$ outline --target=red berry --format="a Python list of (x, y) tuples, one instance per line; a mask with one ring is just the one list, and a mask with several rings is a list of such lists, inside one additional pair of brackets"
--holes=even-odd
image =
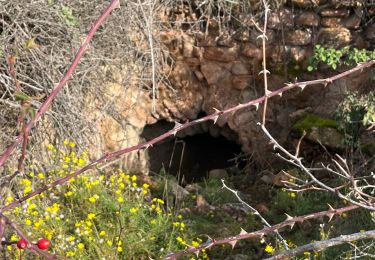
[(28, 242), (26, 240), (22, 239), (17, 242), (17, 247), (20, 249), (25, 249), (27, 248)]
[(39, 249), (44, 250), (48, 249), (51, 245), (51, 242), (47, 239), (39, 239), (37, 245)]

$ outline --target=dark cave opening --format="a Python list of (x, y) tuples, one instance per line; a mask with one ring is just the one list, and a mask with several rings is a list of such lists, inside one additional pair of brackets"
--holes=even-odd
[[(241, 153), (241, 146), (236, 141), (237, 135), (226, 126), (221, 128), (215, 125), (211, 122), (206, 122), (200, 125), (197, 125), (180, 133), (175, 137), (171, 137), (149, 148), (148, 152), (149, 156), (149, 169), (151, 174), (159, 174), (163, 168), (167, 173), (178, 177), (178, 180), (183, 184), (199, 181), (205, 178), (210, 170), (217, 169), (225, 169), (229, 172), (240, 171), (243, 166), (234, 159)], [(173, 128), (174, 124), (161, 120), (154, 124), (145, 126), (142, 137), (149, 140)]]

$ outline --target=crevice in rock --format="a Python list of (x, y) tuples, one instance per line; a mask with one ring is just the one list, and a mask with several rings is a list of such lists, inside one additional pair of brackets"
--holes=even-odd
[[(181, 183), (188, 183), (201, 180), (206, 177), (211, 170), (216, 169), (226, 169), (230, 171), (234, 169), (239, 170), (238, 165), (234, 159), (237, 155), (241, 154), (241, 146), (238, 142), (237, 134), (231, 130), (228, 126), (220, 127), (210, 122), (205, 123), (191, 127), (177, 134), (176, 137), (171, 137), (149, 148), (148, 150), (149, 170), (151, 174), (159, 174), (163, 168), (169, 174), (176, 176)], [(145, 126), (142, 137), (149, 140), (173, 128), (174, 124), (163, 120), (154, 124)]]

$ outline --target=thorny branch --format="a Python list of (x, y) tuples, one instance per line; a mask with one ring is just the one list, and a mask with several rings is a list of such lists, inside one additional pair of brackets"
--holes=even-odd
[[(285, 221), (273, 226), (269, 226), (261, 230), (248, 233), (244, 231), (239, 235), (219, 240), (210, 240), (203, 244), (197, 247), (191, 247), (185, 251), (169, 255), (164, 259), (172, 259), (220, 244), (224, 244), (228, 243), (233, 245), (239, 240), (252, 237), (261, 237), (267, 234), (275, 232), (286, 226), (293, 227), (296, 222), (302, 222), (306, 220), (326, 216), (331, 220), (333, 216), (348, 211), (362, 207), (373, 210), (374, 207), (357, 202), (340, 193), (338, 189), (329, 187), (315, 178), (313, 174), (302, 163), (302, 159), (292, 155), (278, 144), (269, 134), (265, 127), (265, 121), (267, 104), (268, 98), (280, 95), (285, 92), (298, 87), (302, 90), (307, 86), (321, 84), (325, 86), (336, 80), (347, 76), (355, 72), (360, 71), (375, 64), (375, 60), (360, 64), (356, 67), (332, 77), (328, 78), (302, 82), (288, 83), (286, 86), (272, 92), (268, 91), (267, 82), (267, 72), (265, 58), (265, 53), (266, 27), (268, 8), (266, 1), (263, 2), (266, 9), (265, 18), (265, 22), (262, 36), (263, 40), (263, 68), (265, 91), (264, 96), (246, 103), (227, 109), (221, 111), (217, 110), (212, 114), (196, 120), (182, 124), (176, 123), (175, 128), (145, 143), (123, 149), (110, 153), (104, 155), (100, 158), (89, 163), (89, 164), (73, 173), (57, 180), (0, 209), (1, 213), (11, 209), (19, 205), (24, 201), (58, 185), (62, 185), (72, 178), (77, 176), (86, 171), (94, 168), (98, 164), (136, 150), (145, 149), (162, 140), (177, 133), (177, 132), (194, 125), (205, 121), (212, 120), (216, 123), (217, 119), (224, 114), (233, 113), (241, 109), (254, 106), (258, 109), (259, 104), (264, 103), (263, 120), (262, 128), (276, 146), (288, 156), (293, 164), (298, 166), (304, 171), (318, 184), (329, 191), (337, 193), (340, 197), (354, 204), (340, 209), (333, 209), (330, 205), (330, 210), (320, 212), (298, 217), (291, 217), (287, 215), (287, 219)], [(7, 160), (21, 142), (26, 143), (26, 138), (28, 133), (49, 107), (62, 88), (72, 75), (87, 47), (99, 26), (103, 23), (105, 19), (116, 6), (119, 0), (112, 0), (110, 4), (97, 20), (87, 35), (85, 40), (79, 49), (69, 69), (59, 83), (38, 110), (34, 118), (29, 120), (25, 127), (23, 132), (18, 135), (15, 140), (3, 153), (0, 157), (0, 166), (3, 166)], [(0, 213), (0, 234), (3, 234), (6, 225), (10, 226), (23, 238), (27, 240), (27, 238), (17, 226), (5, 216)], [(45, 252), (41, 252), (30, 243), (32, 251), (42, 255), (49, 259), (53, 259), (55, 256)], [(355, 186), (355, 180), (351, 181)]]
[[(36, 113), (34, 119), (30, 119), (25, 128), (24, 132), (28, 133), (32, 129), (35, 124), (47, 110), (53, 101), (74, 72), (80, 60), (85, 52), (87, 47), (100, 25), (101, 25), (118, 3), (119, 0), (112, 0), (107, 8), (100, 16), (95, 22), (90, 30), (81, 46), (78, 51), (71, 65), (66, 73), (57, 86), (53, 90), (52, 92), (47, 98)], [(0, 157), (0, 166), (3, 166), (6, 161), (16, 148), (18, 144), (20, 144), (24, 137), (24, 133), (20, 133), (15, 139), (13, 143), (6, 149)]]
[(307, 220), (312, 219), (320, 218), (326, 216), (331, 220), (333, 216), (359, 208), (359, 206), (355, 205), (351, 205), (349, 206), (337, 209), (330, 208), (330, 210), (318, 212), (302, 216), (292, 217), (288, 215), (286, 220), (278, 224), (274, 225), (270, 227), (266, 227), (260, 230), (248, 233), (245, 231), (243, 229), (239, 235), (217, 240), (211, 239), (204, 243), (196, 247), (189, 246), (189, 248), (184, 251), (181, 251), (176, 253), (172, 253), (166, 256), (163, 260), (173, 260), (179, 257), (190, 254), (198, 252), (203, 249), (210, 248), (217, 245), (226, 244), (231, 244), (235, 243), (240, 240), (245, 239), (256, 237), (262, 237), (268, 234), (273, 233), (286, 227), (289, 226), (292, 228), (294, 227), (295, 223), (299, 222), (301, 223)]
[(311, 251), (318, 252), (330, 247), (339, 245), (355, 241), (367, 239), (375, 239), (375, 230), (371, 230), (369, 231), (356, 233), (348, 235), (341, 235), (341, 236), (325, 240), (313, 242), (293, 249), (279, 254), (266, 259), (264, 260), (273, 260), (288, 259), (302, 253)]
[[(259, 107), (259, 104), (265, 100), (265, 96), (250, 101), (246, 103), (237, 105), (237, 106), (220, 111), (218, 110), (214, 113), (198, 119), (182, 124), (176, 122), (175, 127), (169, 131), (149, 141), (133, 146), (105, 154), (98, 159), (94, 160), (79, 170), (55, 181), (43, 187), (32, 192), (16, 201), (14, 201), (0, 209), (0, 212), (4, 212), (13, 208), (19, 205), (26, 200), (58, 185), (62, 185), (72, 178), (76, 177), (86, 171), (95, 167), (99, 164), (110, 160), (130, 152), (148, 148), (161, 141), (171, 136), (176, 135), (179, 131), (200, 123), (211, 120), (215, 123), (220, 116), (238, 111), (238, 110), (252, 106)], [(325, 86), (334, 81), (347, 76), (355, 72), (360, 71), (375, 64), (375, 60), (373, 60), (360, 64), (358, 66), (329, 78), (293, 83), (289, 83), (285, 86), (270, 93), (268, 97), (280, 96), (285, 92), (298, 87), (303, 89), (307, 86), (321, 84)], [(330, 188), (332, 192), (335, 189)]]
[[(375, 210), (374, 202), (374, 198), (372, 197), (368, 201), (364, 200), (354, 200), (347, 195), (345, 195), (340, 191), (340, 187), (331, 187), (326, 184), (317, 178), (312, 172), (312, 171), (307, 168), (302, 161), (303, 158), (297, 156), (292, 154), (288, 151), (276, 141), (264, 126), (259, 123), (262, 129), (265, 134), (269, 139), (272, 145), (283, 153), (287, 158), (283, 157), (280, 153), (275, 154), (279, 157), (296, 166), (302, 170), (313, 182), (325, 190), (326, 190), (335, 194), (340, 198), (350, 203), (372, 211)], [(345, 169), (342, 168), (338, 163), (335, 164), (340, 166), (339, 169), (343, 172), (348, 176), (348, 174)], [(331, 170), (331, 172), (336, 173), (340, 176), (343, 176), (339, 172)], [(354, 186), (355, 190), (360, 193), (358, 189)]]
[(267, 38), (266, 34), (268, 17), (269, 10), (270, 11), (268, 3), (264, 0), (263, 0), (263, 4), (265, 9), (264, 26), (262, 32), (261, 30), (262, 34), (260, 37), (262, 38), (262, 52), (263, 58), (262, 60), (263, 70), (260, 72), (263, 73), (264, 87), (264, 95), (265, 99), (264, 100), (263, 107), (262, 124), (265, 125), (266, 121), (266, 117), (268, 98), (268, 92), (269, 94), (268, 87), (268, 78), (267, 74), (270, 73), (267, 69), (266, 62), (266, 44)]
[[(226, 182), (222, 179), (223, 188), (227, 189), (228, 190), (233, 193), (240, 202), (247, 207), (252, 211), (254, 215), (258, 216), (263, 224), (268, 227), (272, 227), (271, 226), (268, 222), (259, 212), (259, 211), (254, 208), (244, 201), (242, 199), (239, 195), (237, 191), (228, 187), (225, 183)], [(276, 234), (284, 246), (285, 250), (289, 250), (289, 247), (286, 241), (280, 234), (278, 231), (275, 231)]]
[(2, 214), (0, 214), (0, 217), (1, 219), (5, 224), (10, 226), (18, 235), (18, 236), (27, 241), (28, 245), (28, 247), (27, 249), (31, 252), (37, 255), (39, 255), (45, 257), (45, 259), (49, 260), (56, 259), (57, 257), (57, 255), (49, 253), (39, 249), (36, 245), (34, 245), (31, 241), (23, 232), (17, 225), (17, 224), (10, 220), (9, 218)]

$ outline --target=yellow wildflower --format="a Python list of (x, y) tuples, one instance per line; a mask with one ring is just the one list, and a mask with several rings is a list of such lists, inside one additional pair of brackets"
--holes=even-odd
[(128, 211), (130, 211), (130, 213), (134, 214), (138, 212), (139, 208), (132, 208)]
[(95, 218), (95, 214), (94, 213), (90, 213), (87, 215), (87, 219), (91, 220)]
[(275, 251), (275, 250), (271, 245), (267, 245), (264, 250), (265, 252), (269, 254), (273, 254)]

